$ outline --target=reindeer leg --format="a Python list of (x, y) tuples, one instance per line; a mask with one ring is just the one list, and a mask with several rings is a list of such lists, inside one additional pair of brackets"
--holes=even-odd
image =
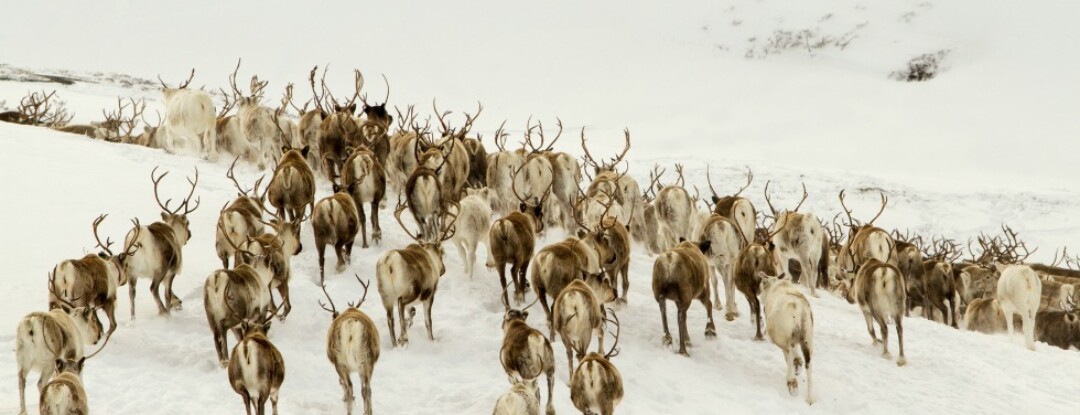
[(629, 263), (627, 260), (627, 263), (623, 265), (620, 270), (620, 274), (622, 275), (622, 287), (623, 291), (621, 299), (624, 304), (627, 302), (627, 298), (630, 284), (629, 277)]
[(130, 276), (128, 283), (129, 289), (130, 311), (131, 320), (135, 320), (135, 306), (136, 286), (137, 278)]
[(240, 394), (242, 400), (244, 404), (246, 412), (247, 415), (251, 415), (251, 407), (253, 404), (251, 400), (249, 395), (247, 394), (246, 390), (242, 390)]
[(802, 268), (803, 278), (809, 288), (811, 296), (818, 299), (819, 297), (816, 291), (816, 287), (818, 278), (816, 278), (817, 274), (817, 262), (811, 259), (812, 260), (804, 260), (800, 265)]
[(362, 249), (366, 249), (370, 246), (368, 245), (367, 230), (367, 224), (365, 210), (362, 202), (357, 205), (359, 223), (360, 227), (360, 231), (362, 238)]
[(514, 300), (516, 304), (521, 304), (524, 300), (525, 287), (524, 286), (522, 280), (519, 276), (520, 273), (518, 264), (516, 262), (511, 265), (510, 273), (515, 285)]
[(713, 308), (707, 286), (699, 296), (699, 298), (706, 310), (707, 316), (707, 323), (705, 331), (705, 336), (708, 338), (716, 338), (716, 331), (713, 316)]
[(568, 366), (568, 373), (572, 376), (574, 372), (573, 367), (574, 360), (573, 351), (573, 347), (570, 340), (569, 340), (568, 336), (561, 336), (566, 351)]
[[(906, 359), (904, 351), (903, 330), (901, 313), (897, 313), (897, 314), (894, 318), (898, 340), (899, 356), (897, 360), (897, 365), (902, 366), (906, 365)], [(809, 366), (809, 359), (807, 364), (807, 368), (808, 386), (810, 373)]]
[(664, 336), (663, 334), (662, 342), (664, 346), (670, 346), (672, 343), (672, 336), (670, 335), (666, 313), (666, 308), (667, 303), (666, 299), (661, 297), (657, 297), (656, 299), (659, 305), (661, 316), (663, 330)]
[(398, 345), (402, 347), (407, 347), (408, 343), (408, 329), (411, 325), (409, 319), (406, 319), (405, 312), (406, 304), (401, 300), (398, 301), (399, 316), (402, 323), (401, 331)]
[(425, 319), (425, 323), (428, 335), (430, 341), (435, 341), (433, 334), (433, 323), (431, 313), (434, 297), (434, 293), (427, 299), (423, 303), (424, 307)]
[(1027, 348), (1033, 351), (1035, 350), (1034, 338), (1035, 312), (1021, 313), (1025, 341)]
[[(506, 287), (507, 285), (505, 273), (505, 264), (499, 264), (497, 270), (499, 275), (501, 287)], [(507, 290), (503, 289), (502, 295), (502, 299), (505, 304), (509, 304)], [(516, 283), (516, 278), (514, 282)]]
[[(372, 415), (371, 387), (370, 386), (373, 369), (373, 364), (368, 364), (361, 368), (360, 375), (362, 397), (364, 401), (364, 415)], [(351, 404), (350, 406), (350, 414), (351, 412)]]
[(471, 278), (471, 274), (469, 270), (470, 265), (467, 254), (466, 249), (464, 245), (465, 241), (461, 240), (452, 240), (452, 244), (457, 250), (464, 263), (465, 273)]
[(26, 415), (25, 398), (25, 392), (26, 380), (29, 370), (23, 368), (19, 368), (18, 374), (18, 378), (20, 401), (20, 410), (19, 415)]
[(335, 269), (336, 272), (339, 273), (343, 272), (345, 268), (346, 262), (343, 247), (344, 249), (344, 244), (339, 242), (334, 244), (334, 249), (337, 260), (337, 263)]
[(111, 334), (115, 331), (117, 327), (117, 323), (115, 315), (116, 302), (114, 297), (114, 300), (108, 301), (104, 304), (103, 308), (110, 323), (109, 328), (107, 334)]
[(277, 287), (284, 307), (283, 312), (279, 319), (280, 321), (284, 321), (291, 311), (291, 302), (289, 292), (289, 287), (287, 282), (282, 281)]
[(710, 266), (710, 276), (713, 300), (712, 301), (713, 305), (717, 310), (721, 310), (722, 308), (721, 302), (719, 298), (719, 280), (718, 276), (719, 272), (719, 267), (715, 266)]
[(882, 337), (882, 357), (889, 359), (891, 359), (891, 355), (888, 350), (888, 330), (884, 316), (875, 316), (875, 320), (876, 320), (880, 328)]
[(320, 275), (321, 279), (325, 277), (325, 249), (326, 245), (324, 241), (320, 240), (316, 240), (316, 245), (318, 256), (318, 260)]
[(687, 307), (677, 303), (677, 315), (679, 330), (680, 343), (679, 354), (689, 357), (689, 354), (686, 348), (692, 344), (690, 344), (686, 320), (687, 316)]
[(725, 291), (725, 301), (727, 308), (725, 319), (728, 321), (732, 321), (739, 315), (735, 301), (735, 290), (733, 278), (734, 272), (734, 267), (730, 265), (725, 266), (725, 272), (722, 277), (723, 279)]
[(868, 312), (865, 311), (863, 312), (867, 327), (868, 331), (872, 338), (872, 344), (878, 344), (880, 341), (877, 336), (873, 324), (873, 319), (872, 315)]
[(227, 368), (229, 360), (227, 353), (227, 331), (221, 324), (216, 324), (213, 329), (215, 348), (222, 368)]
[(784, 358), (787, 365), (787, 374), (786, 378), (788, 390), (790, 395), (795, 396), (798, 394), (798, 383), (796, 377), (797, 368), (796, 367), (796, 359), (792, 347), (785, 347), (783, 350)]
[[(391, 305), (390, 307), (386, 307), (387, 322), (391, 339), (391, 343), (392, 347), (398, 347), (397, 339), (395, 333), (395, 325), (393, 311), (393, 306)], [(404, 321), (401, 323), (404, 324)]]
[(166, 275), (164, 282), (166, 289), (166, 299), (168, 302), (167, 313), (173, 309), (182, 310), (182, 302), (178, 296), (174, 292), (172, 288), (173, 282), (175, 278), (175, 272), (171, 272)]
[(162, 301), (160, 297), (160, 287), (161, 279), (155, 279), (151, 284), (150, 289), (152, 293), (159, 310), (159, 314), (163, 315), (167, 315), (168, 311)]
[[(555, 411), (553, 406), (552, 399), (554, 380), (554, 364), (551, 364), (545, 371), (546, 378), (548, 390), (548, 396), (546, 408), (546, 415), (555, 415)], [(548, 354), (550, 357), (550, 348), (548, 348), (549, 353)]]

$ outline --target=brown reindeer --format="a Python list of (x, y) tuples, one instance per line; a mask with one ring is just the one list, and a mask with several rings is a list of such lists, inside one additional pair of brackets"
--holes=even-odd
[[(102, 249), (102, 253), (87, 255), (80, 259), (65, 260), (58, 264), (50, 275), (49, 282), (50, 288), (49, 309), (57, 308), (66, 303), (78, 307), (86, 307), (104, 310), (110, 323), (108, 333), (112, 334), (117, 326), (115, 315), (117, 288), (127, 283), (128, 277), (124, 270), (123, 263), (139, 249), (139, 245), (128, 246), (122, 253), (114, 254), (109, 248), (112, 243), (108, 238), (104, 244), (98, 235), (98, 226), (108, 216), (103, 214), (94, 221), (92, 226), (97, 245)], [(133, 220), (136, 229), (140, 229), (137, 220)], [(97, 321), (96, 312), (93, 318)]]
[(264, 415), (267, 398), (271, 401), (273, 414), (277, 414), (278, 393), (285, 376), (285, 365), (282, 355), (266, 336), (264, 328), (272, 318), (276, 310), (272, 310), (254, 321), (245, 319), (240, 331), (245, 332), (243, 339), (233, 348), (228, 367), (228, 373), (230, 384), (243, 401), (248, 414), (254, 409), (255, 414)]
[(603, 335), (605, 315), (602, 305), (614, 300), (614, 291), (609, 279), (603, 275), (585, 275), (579, 279), (574, 279), (559, 293), (552, 308), (553, 332), (558, 332), (566, 349), (568, 362), (568, 373), (573, 375), (573, 363), (575, 355), (579, 361), (587, 354), (594, 332), (599, 342), (598, 350), (603, 350)]
[[(402, 222), (400, 217), (406, 206), (399, 204), (395, 212), (395, 218), (404, 231), (416, 242), (402, 249), (390, 250), (380, 256), (376, 265), (376, 276), (380, 295), (386, 312), (391, 341), (394, 346), (408, 346), (408, 330), (417, 311), (409, 305), (417, 301), (423, 302), (426, 328), (429, 340), (434, 341), (431, 310), (439, 279), (445, 274), (444, 253), (441, 243), (453, 236), (454, 222), (456, 218), (452, 219), (433, 241), (424, 239), (410, 233)], [(400, 341), (395, 334), (395, 326), (393, 313), (394, 307), (398, 308), (401, 325)], [(408, 317), (406, 317), (406, 307), (408, 307)]]
[(660, 309), (664, 333), (663, 341), (665, 345), (672, 345), (672, 338), (668, 329), (667, 309), (666, 304), (667, 300), (674, 301), (677, 309), (679, 332), (679, 354), (689, 356), (687, 348), (690, 344), (686, 320), (689, 307), (694, 299), (700, 300), (706, 309), (708, 320), (705, 331), (706, 337), (711, 338), (716, 336), (708, 285), (709, 263), (704, 254), (710, 247), (710, 242), (706, 241), (698, 243), (682, 240), (678, 245), (658, 257), (654, 264), (652, 275), (652, 290)]
[[(511, 384), (525, 383), (534, 386), (538, 377), (542, 374), (546, 376), (548, 395), (546, 414), (551, 415), (555, 413), (552, 401), (555, 368), (553, 350), (548, 339), (539, 331), (530, 327), (526, 322), (528, 315), (527, 309), (536, 301), (522, 309), (512, 309), (507, 301), (503, 301), (506, 308), (503, 324), (504, 338), (500, 353), (500, 360)], [(505, 292), (507, 288), (505, 284), (503, 298), (507, 298)]]
[(755, 220), (757, 213), (752, 203), (747, 199), (739, 195), (751, 185), (753, 178), (753, 172), (748, 168), (746, 176), (747, 178), (745, 185), (732, 195), (720, 197), (711, 183), (711, 173), (707, 165), (707, 182), (711, 191), (714, 208), (713, 212), (727, 218), (735, 223), (738, 227), (743, 236), (743, 239), (748, 241), (753, 240), (755, 228)]
[[(766, 236), (764, 243), (751, 243), (742, 248), (736, 260), (734, 274), (734, 280), (736, 287), (746, 297), (752, 317), (755, 321), (755, 341), (763, 341), (762, 329), (761, 288), (760, 272), (770, 276), (779, 274), (779, 278), (786, 277), (782, 273), (777, 258), (776, 245), (771, 242), (773, 234)], [(734, 316), (729, 316), (728, 321), (734, 320)]]
[[(512, 212), (492, 223), (487, 244), (490, 251), (487, 266), (497, 268), (500, 278), (500, 284), (506, 287), (506, 265), (510, 264), (510, 275), (515, 287), (515, 302), (523, 302), (527, 285), (526, 275), (533, 256), (536, 238), (544, 230), (543, 217), (543, 208), (541, 204), (530, 204), (523, 198), (519, 197), (519, 211)], [(504, 289), (503, 300), (508, 303), (507, 293)]]
[(977, 298), (970, 302), (967, 307), (964, 316), (964, 326), (966, 330), (990, 334), (1002, 333), (1006, 331), (1005, 315), (996, 298)]
[[(553, 300), (557, 299), (565, 288), (578, 279), (588, 278), (607, 281), (608, 289), (613, 287), (608, 277), (599, 266), (597, 253), (590, 245), (575, 238), (569, 238), (563, 241), (546, 246), (536, 254), (532, 266), (531, 282), (534, 290), (546, 314), (552, 332), (551, 338), (554, 338), (554, 331), (556, 326), (553, 309), (548, 306), (547, 295), (551, 296)], [(615, 300), (613, 292), (610, 298), (604, 302)]]
[(344, 391), (344, 399), (348, 415), (352, 414), (354, 400), (353, 385), (350, 377), (352, 372), (358, 372), (361, 385), (361, 393), (364, 404), (364, 415), (372, 414), (371, 378), (380, 354), (379, 334), (374, 323), (368, 315), (360, 310), (368, 292), (369, 285), (355, 275), (363, 288), (363, 294), (357, 302), (348, 304), (348, 308), (339, 313), (325, 287), (325, 280), (321, 278), (321, 287), (329, 305), (329, 308), (320, 301), (322, 308), (331, 313), (333, 319), (327, 334), (327, 356), (339, 376), (339, 381)]
[(607, 320), (615, 325), (614, 342), (610, 350), (601, 355), (602, 351), (588, 353), (580, 362), (577, 369), (573, 372), (570, 382), (571, 400), (577, 409), (584, 414), (613, 415), (615, 407), (619, 404), (624, 394), (622, 377), (619, 371), (609, 360), (619, 354), (618, 344), (620, 328), (618, 319), (613, 310), (609, 310), (613, 320)]
[(315, 206), (311, 220), (319, 262), (320, 277), (325, 276), (325, 249), (328, 244), (333, 246), (337, 259), (336, 272), (341, 273), (345, 268), (346, 264), (351, 262), (352, 249), (359, 226), (360, 219), (354, 200), (350, 195), (355, 188), (355, 183), (345, 188), (340, 188), (334, 184), (334, 194), (319, 201)]
[(307, 147), (296, 149), (286, 146), (282, 148), (283, 153), (275, 170), (267, 189), (267, 202), (277, 210), (276, 216), (281, 220), (297, 221), (304, 217), (308, 207), (314, 204), (315, 185), (313, 173), (305, 158), (309, 150)]
[[(592, 247), (597, 253), (600, 266), (606, 275), (611, 278), (612, 286), (615, 290), (616, 301), (626, 304), (629, 286), (629, 267), (631, 251), (631, 236), (629, 232), (629, 225), (622, 224), (615, 217), (608, 217), (606, 213), (601, 215), (602, 219), (596, 226), (590, 227), (578, 220), (579, 215), (575, 205), (573, 217), (581, 229), (578, 232), (578, 238)], [(622, 296), (619, 295), (619, 283), (621, 277)], [(579, 197), (578, 204), (583, 199)]]
[(258, 191), (263, 179), (256, 181), (252, 189), (244, 189), (235, 178), (234, 169), (239, 158), (237, 157), (226, 174), (238, 191), (237, 197), (219, 213), (218, 225), (215, 235), (215, 246), (218, 257), (222, 260), (222, 269), (228, 269), (229, 257), (234, 257), (234, 266), (238, 264), (236, 254), (228, 240), (237, 241), (242, 241), (259, 236), (263, 228), (262, 220), (264, 193), (260, 195)]
[[(360, 95), (364, 82), (363, 74), (358, 70), (354, 70), (354, 93), (347, 101), (339, 102), (333, 96), (325, 85), (325, 73), (322, 81), (324, 96), (328, 96), (333, 111), (324, 116), (319, 126), (316, 140), (323, 171), (327, 179), (332, 182), (336, 182), (343, 163), (349, 155), (346, 148), (356, 146), (356, 142), (361, 136), (360, 128), (354, 116), (356, 109), (356, 100)], [(314, 69), (309, 79), (312, 83), (312, 88), (314, 91)]]
[(810, 288), (811, 296), (817, 297), (816, 288), (819, 284), (820, 280), (818, 273), (821, 256), (824, 231), (819, 220), (811, 214), (797, 213), (808, 196), (804, 183), (802, 199), (793, 210), (780, 212), (772, 206), (768, 191), (769, 181), (765, 188), (765, 197), (770, 210), (776, 219), (773, 225), (775, 234), (772, 239), (777, 249), (777, 258), (783, 274), (791, 276), (794, 282), (794, 276), (789, 268), (789, 262), (793, 260), (799, 263), (800, 275), (803, 285)]
[[(178, 310), (182, 309), (182, 302), (172, 289), (173, 280), (182, 269), (182, 248), (191, 237), (190, 224), (187, 216), (199, 207), (199, 199), (195, 199), (195, 204), (192, 208), (189, 203), (198, 183), (198, 172), (196, 168), (194, 180), (188, 179), (191, 188), (188, 194), (176, 209), (170, 209), (168, 200), (162, 204), (158, 192), (158, 186), (168, 172), (156, 177), (157, 166), (151, 173), (155, 199), (162, 210), (161, 221), (145, 226), (137, 226), (128, 233), (125, 239), (125, 247), (141, 246), (139, 250), (127, 257), (123, 264), (129, 279), (128, 284), (131, 303), (131, 318), (135, 319), (135, 302), (136, 284), (138, 279), (151, 279), (150, 290), (158, 307), (159, 313), (167, 315), (174, 309)], [(164, 283), (166, 290), (164, 302), (159, 294), (159, 288)]]
[[(240, 264), (232, 269), (223, 269), (214, 271), (208, 276), (204, 285), (204, 307), (208, 323), (212, 332), (218, 359), (224, 369), (229, 363), (227, 341), (227, 334), (231, 329), (238, 340), (243, 338), (243, 325), (261, 319), (271, 307), (273, 302), (270, 288), (273, 280), (272, 257), (268, 255), (260, 255), (239, 246), (230, 239), (225, 239), (241, 258)], [(267, 331), (270, 322), (266, 319)]]
[(95, 309), (84, 307), (75, 307), (61, 298), (59, 308), (46, 312), (33, 312), (24, 317), (19, 323), (15, 338), (15, 358), (18, 368), (18, 374), (20, 405), (20, 414), (26, 414), (25, 405), (25, 390), (26, 378), (32, 369), (41, 373), (38, 383), (38, 389), (43, 395), (47, 384), (54, 374), (64, 371), (62, 367), (57, 366), (58, 361), (66, 364), (75, 363), (79, 369), (85, 360), (84, 345), (100, 342), (102, 327), (93, 317)]
[[(882, 261), (876, 258), (869, 258), (860, 267), (848, 296), (848, 301), (852, 303), (858, 303), (864, 315), (869, 333), (875, 345), (881, 343), (883, 352), (882, 356), (888, 359), (892, 357), (888, 350), (888, 332), (886, 321), (890, 317), (895, 324), (898, 339), (899, 355), (897, 366), (904, 366), (906, 362), (903, 343), (903, 330), (902, 321), (907, 302), (904, 276), (896, 266)], [(874, 321), (878, 323), (882, 336), (881, 340), (876, 336), (873, 325)]]
[(841, 269), (848, 275), (848, 279), (856, 273), (861, 265), (869, 258), (874, 258), (886, 263), (897, 265), (895, 242), (890, 234), (886, 231), (873, 225), (884, 211), (888, 203), (888, 199), (884, 192), (880, 192), (881, 202), (881, 207), (876, 215), (868, 222), (863, 224), (853, 219), (851, 215), (851, 210), (845, 206), (845, 189), (839, 193), (839, 200), (849, 221), (847, 225), (850, 229), (847, 242), (841, 250), (837, 262)]
[(364, 145), (353, 149), (343, 168), (341, 186), (350, 189), (350, 194), (353, 198), (359, 217), (360, 231), (362, 238), (362, 248), (369, 248), (368, 242), (367, 219), (364, 204), (370, 204), (371, 215), (372, 237), (374, 244), (380, 244), (382, 237), (381, 226), (379, 220), (379, 206), (384, 200), (386, 192), (386, 179), (382, 164), (374, 152)]

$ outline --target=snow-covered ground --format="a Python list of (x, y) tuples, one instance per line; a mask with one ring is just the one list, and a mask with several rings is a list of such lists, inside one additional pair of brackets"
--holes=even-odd
[[(677, 7), (655, 3), (597, 2), (377, 4), (299, 7), (283, 1), (254, 4), (191, 0), (177, 7), (121, 1), (9, 4), (0, 18), (0, 33), (34, 41), (6, 42), (1, 62), (53, 74), (66, 70), (89, 81), (65, 86), (2, 79), (12, 69), (0, 67), (0, 100), (12, 106), (29, 90), (57, 88), (80, 122), (93, 120), (119, 96), (158, 97), (156, 90), (123, 85), (126, 75), (175, 82), (197, 67), (195, 85), (224, 86), (237, 57), (243, 56), (242, 79), (256, 72), (270, 81), (273, 101), (286, 81), (304, 85), (311, 65), (331, 63), (329, 82), (338, 89), (350, 87), (352, 66), (366, 71), (370, 96), (383, 96), (377, 74), (385, 73), (392, 83), (391, 105), (415, 104), (424, 111), (435, 96), (443, 109), (471, 110), (479, 99), (487, 108), (477, 127), (488, 134), (504, 119), (518, 129), (528, 115), (562, 119), (569, 130), (557, 147), (577, 154), (577, 130), (585, 126), (594, 155), (621, 149), (623, 126), (633, 131), (631, 174), (643, 182), (653, 164), (687, 163), (687, 182), (705, 190), (705, 165), (711, 163), (714, 183), (722, 194), (739, 188), (748, 164), (757, 178), (747, 194), (759, 206), (766, 179), (777, 206), (796, 203), (804, 180), (811, 196), (803, 209), (827, 220), (840, 211), (835, 194), (844, 187), (859, 218), (876, 213), (878, 187), (890, 193), (890, 206), (877, 224), (964, 239), (1007, 222), (1040, 250), (1032, 259), (1047, 260), (1055, 247), (1077, 244), (1080, 198), (1075, 167), (1080, 45), (1064, 41), (1080, 5), (1062, 0), (1038, 2), (821, 1), (796, 5), (774, 1), (683, 2)], [(236, 195), (220, 164), (21, 126), (0, 124), (0, 189), (7, 206), (0, 220), (7, 283), (0, 304), (0, 350), (11, 350), (17, 319), (46, 305), (45, 275), (58, 261), (94, 250), (90, 223), (99, 213), (110, 213), (101, 230), (119, 241), (135, 216), (146, 224), (159, 216), (148, 175), (155, 164), (171, 171), (162, 192), (185, 192), (184, 176), (199, 168), (202, 206), (192, 217), (192, 234), (175, 288), (185, 307), (169, 319), (157, 316), (144, 282), (137, 297), (138, 321), (129, 321), (126, 290), (120, 289), (119, 327), (106, 351), (89, 363), (83, 376), (94, 413), (131, 414), (238, 413), (242, 405), (218, 367), (201, 303), (202, 282), (219, 265), (212, 246), (217, 209)], [(614, 359), (627, 385), (619, 413), (933, 413), (965, 410), (981, 413), (1061, 413), (1076, 407), (1080, 355), (1041, 344), (1032, 353), (1018, 339), (966, 333), (914, 317), (905, 324), (907, 367), (879, 358), (856, 307), (827, 295), (811, 300), (817, 324), (814, 357), (817, 404), (812, 407), (786, 393), (782, 353), (769, 343), (755, 343), (744, 300), (737, 294), (742, 317), (731, 323), (718, 316), (718, 339), (703, 338), (704, 312), (697, 304), (690, 310), (691, 359), (660, 346), (659, 310), (649, 297), (652, 257), (635, 245), (629, 305), (620, 312), (622, 353)], [(480, 267), (472, 281), (463, 275), (461, 260), (450, 247), (434, 310), (436, 343), (428, 342), (417, 322), (408, 350), (390, 349), (385, 314), (374, 292), (363, 306), (379, 327), (384, 350), (374, 376), (374, 410), (379, 413), (487, 413), (508, 385), (499, 362), (501, 306), (496, 275)], [(305, 251), (293, 260), (293, 314), (270, 334), (286, 359), (287, 373), (281, 396), (282, 413), (342, 413), (341, 390), (323, 349), (330, 316), (318, 307), (317, 268), (310, 231), (304, 232)], [(377, 254), (409, 242), (387, 211), (383, 211), (384, 246), (357, 251), (348, 272), (328, 277), (328, 288), (339, 304), (360, 295), (353, 273), (372, 280)], [(928, 83), (908, 84), (887, 79), (914, 56), (948, 49), (947, 71)], [(798, 47), (763, 54), (777, 30), (850, 41), (846, 46)], [(0, 353), (0, 414), (17, 411), (16, 369), (12, 353)], [(574, 412), (568, 395), (565, 353), (556, 343), (558, 412)], [(250, 183), (264, 172), (240, 166), (239, 179)], [(541, 310), (535, 309), (529, 323), (542, 327)], [(27, 403), (37, 406), (33, 375)], [(319, 182), (319, 198), (329, 193), (328, 182)]]

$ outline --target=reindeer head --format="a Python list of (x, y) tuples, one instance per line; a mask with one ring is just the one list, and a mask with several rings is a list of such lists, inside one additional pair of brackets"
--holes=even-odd
[(614, 285), (611, 279), (603, 269), (599, 273), (591, 274), (582, 269), (582, 280), (589, 286), (600, 303), (607, 303), (615, 300), (616, 296)]
[(171, 227), (180, 245), (184, 245), (191, 237), (190, 225), (187, 215), (195, 211), (199, 207), (200, 199), (196, 198), (194, 207), (190, 206), (191, 198), (197, 186), (199, 175), (196, 167), (195, 174), (194, 180), (189, 178), (188, 181), (191, 186), (190, 191), (176, 209), (169, 208), (170, 198), (163, 203), (160, 199), (158, 189), (161, 180), (170, 172), (165, 172), (159, 176), (155, 174), (159, 166), (156, 166), (151, 173), (151, 177), (154, 188), (154, 195), (157, 202), (162, 211), (161, 215), (162, 221)]
[(291, 221), (284, 221), (277, 218), (271, 218), (269, 224), (274, 230), (281, 243), (283, 251), (290, 255), (298, 255), (302, 250), (303, 246), (300, 239), (301, 222), (301, 218)]
[(616, 166), (623, 161), (631, 145), (629, 129), (624, 129), (624, 134), (625, 142), (624, 149), (616, 156), (608, 160), (598, 161), (588, 151), (583, 127), (581, 131), (581, 140), (582, 148), (585, 154), (584, 157), (585, 164), (592, 166), (597, 177), (602, 173), (606, 171), (614, 171)]
[(759, 293), (762, 297), (766, 296), (769, 290), (777, 285), (781, 281), (784, 279), (784, 273), (777, 276), (771, 276), (763, 271), (758, 271), (754, 276), (759, 284)]
[(112, 252), (110, 248), (112, 241), (108, 237), (104, 242), (99, 238), (98, 227), (108, 215), (104, 213), (94, 220), (92, 227), (94, 236), (98, 247), (102, 249), (98, 254), (99, 258), (111, 262), (116, 268), (119, 275), (119, 281), (121, 284), (126, 283), (128, 279), (124, 265), (126, 259), (132, 255), (141, 247), (141, 243), (138, 242), (142, 227), (137, 219), (132, 219), (134, 234), (131, 239), (131, 245), (126, 247), (124, 251), (117, 255)]
[(535, 231), (538, 235), (542, 233), (544, 229), (544, 214), (543, 207), (547, 199), (551, 193), (551, 186), (539, 197), (535, 196), (523, 197), (519, 192), (516, 185), (518, 181), (518, 174), (524, 167), (524, 165), (512, 171), (511, 178), (511, 190), (519, 202), (519, 211), (533, 218)]
[(162, 86), (162, 91), (166, 101), (168, 101), (177, 91), (185, 89), (189, 86), (193, 78), (195, 71), (194, 67), (189, 76), (186, 80), (182, 82), (176, 87), (172, 87), (167, 84), (161, 79), (159, 74), (158, 79)]

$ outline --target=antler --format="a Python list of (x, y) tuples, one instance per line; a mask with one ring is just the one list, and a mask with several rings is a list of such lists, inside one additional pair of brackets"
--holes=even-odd
[(440, 124), (440, 132), (442, 136), (451, 135), (453, 132), (446, 122), (444, 118), (450, 114), (451, 114), (451, 111), (440, 112), (437, 107), (436, 98), (433, 98), (432, 104), (433, 110)]
[(359, 308), (365, 300), (369, 290), (370, 281), (369, 279), (367, 283), (361, 280), (358, 274), (354, 274), (354, 276), (363, 288), (363, 293), (360, 299), (355, 303), (348, 303), (350, 308)]
[(794, 212), (798, 212), (802, 205), (807, 199), (808, 197), (808, 193), (805, 186), (805, 182), (802, 182), (803, 195), (800, 201), (797, 205), (792, 211)]
[(623, 161), (624, 158), (631, 147), (631, 141), (629, 129), (625, 127), (624, 131), (625, 145), (623, 150), (617, 156), (612, 159), (611, 165), (613, 167)]
[(249, 87), (251, 95), (249, 96), (261, 99), (264, 91), (267, 86), (269, 81), (259, 81), (258, 75), (253, 75), (250, 82)]
[(177, 214), (182, 207), (184, 209), (183, 216), (196, 210), (201, 202), (201, 198), (196, 198), (195, 203), (195, 207), (189, 209), (189, 204), (197, 185), (199, 175), (197, 167), (195, 169), (195, 180), (188, 178), (188, 181), (191, 185), (191, 189), (188, 194), (181, 203), (175, 210), (168, 208), (171, 199), (166, 200), (164, 204), (159, 199), (158, 187), (161, 181), (170, 172), (166, 171), (160, 176), (156, 177), (156, 170), (161, 166), (157, 166), (152, 170), (151, 177), (154, 188), (154, 193), (156, 201), (163, 210), (171, 214)]
[(586, 128), (582, 127), (581, 132), (581, 145), (584, 152), (584, 162), (592, 166), (597, 169), (601, 169), (603, 167), (596, 162), (595, 158), (590, 154), (586, 145), (586, 140), (584, 132)]
[(176, 88), (171, 88), (161, 79), (160, 75), (157, 76), (159, 81), (164, 88), (175, 89), (184, 89), (188, 87), (191, 82), (193, 78), (195, 73), (195, 69), (193, 67), (188, 78), (184, 81)]
[(505, 146), (508, 136), (504, 129), (505, 127), (506, 121), (505, 119), (497, 130), (496, 130), (494, 138), (494, 142), (497, 147), (500, 151), (506, 151)]
[(881, 202), (881, 207), (879, 211), (867, 224), (872, 226), (877, 219), (878, 219), (885, 209), (887, 205), (888, 201), (887, 195), (883, 192), (880, 192)]
[(460, 131), (457, 135), (459, 139), (464, 139), (466, 135), (471, 129), (476, 118), (478, 118), (482, 112), (484, 108), (481, 102), (478, 100), (478, 107), (477, 111), (475, 115), (471, 115), (467, 113), (464, 114), (466, 119), (464, 125)]
[(108, 246), (111, 246), (113, 242), (108, 237), (104, 243), (100, 239), (98, 232), (98, 227), (103, 220), (107, 217), (107, 214), (100, 214), (93, 222), (92, 227), (95, 238), (97, 242), (97, 246), (107, 253), (109, 257), (115, 256)]
[(779, 212), (775, 209), (771, 203), (771, 200), (769, 196), (768, 188), (771, 183), (770, 179), (766, 184), (764, 190), (764, 196), (768, 206), (774, 218), (779, 218)]
[(621, 331), (621, 325), (616, 314), (613, 309), (609, 308), (608, 307), (608, 311), (612, 317), (611, 321), (607, 319), (604, 320), (614, 324), (616, 330), (613, 334), (614, 338), (614, 342), (611, 348), (608, 352), (604, 354), (604, 359), (609, 359), (618, 355), (620, 351), (617, 347), (619, 338)]
[(347, 105), (351, 105), (355, 104), (356, 99), (360, 96), (362, 89), (364, 85), (364, 78), (360, 70), (354, 68), (354, 94), (348, 101)]
[[(552, 142), (545, 147), (539, 151), (545, 152), (549, 152), (553, 150), (553, 146), (558, 140), (561, 136), (563, 132), (563, 125), (560, 118), (557, 117), (557, 123), (558, 131), (556, 137), (552, 141)], [(539, 133), (541, 140), (541, 147), (543, 147), (543, 144), (546, 140), (543, 127), (542, 122), (538, 121)]]
[[(444, 225), (439, 238), (434, 240), (441, 242), (446, 241), (452, 238), (456, 233), (456, 222), (458, 218), (458, 214), (449, 214), (453, 219), (449, 223)], [(460, 207), (457, 202), (451, 202), (452, 205), (456, 207), (455, 212), (460, 212)]]
[[(322, 301), (323, 300), (318, 300), (319, 305), (325, 310), (331, 313), (333, 318), (337, 318), (339, 315), (334, 304), (331, 297), (328, 293), (326, 289), (325, 282), (325, 276), (320, 274), (320, 286), (324, 295), (329, 303), (330, 307), (328, 309), (326, 306)], [(366, 294), (366, 285), (365, 287), (365, 296)]]
[(406, 227), (402, 221), (401, 217), (401, 213), (405, 210), (407, 206), (401, 201), (399, 195), (399, 200), (397, 206), (395, 210), (394, 216), (405, 233), (416, 242), (421, 242), (421, 238), (417, 237), (419, 236), (408, 231), (408, 227)]
[(48, 288), (51, 294), (61, 303), (69, 309), (73, 309), (76, 308), (73, 303), (81, 298), (81, 296), (73, 298), (70, 300), (67, 299), (56, 290), (55, 279), (55, 271), (50, 271), (48, 275)]
[[(318, 93), (315, 86), (315, 77), (318, 67), (317, 65), (313, 67), (309, 73), (309, 83), (313, 96), (312, 100), (316, 109), (323, 113), (327, 113), (328, 112), (323, 104), (325, 97), (325, 88), (323, 96)], [(326, 69), (324, 68), (323, 74), (321, 79), (322, 81), (321, 85), (325, 85), (325, 81)]]
[(853, 218), (851, 214), (852, 210), (847, 207), (845, 203), (846, 189), (842, 189), (839, 194), (839, 200), (844, 212), (848, 218), (848, 223), (844, 224), (849, 227), (853, 226), (857, 226), (857, 222)]

